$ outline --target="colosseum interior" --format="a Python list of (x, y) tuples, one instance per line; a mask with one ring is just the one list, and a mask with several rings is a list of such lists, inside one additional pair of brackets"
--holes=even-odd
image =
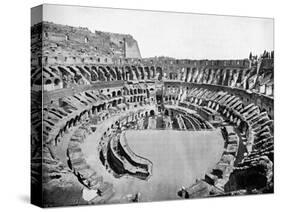
[(165, 57), (142, 58), (137, 41), (130, 35), (98, 31), (92, 32), (86, 28), (61, 25), (49, 22), (41, 22), (31, 28), (31, 48), (32, 52), (31, 67), (32, 130), (31, 135), (32, 149), (31, 153), (32, 199), (35, 204), (41, 204), (45, 207), (51, 206), (133, 202), (240, 195), (249, 194), (273, 193), (273, 143), (274, 97), (273, 71), (274, 52), (264, 52), (259, 55), (250, 55), (247, 59), (227, 60), (200, 60), (176, 59)]

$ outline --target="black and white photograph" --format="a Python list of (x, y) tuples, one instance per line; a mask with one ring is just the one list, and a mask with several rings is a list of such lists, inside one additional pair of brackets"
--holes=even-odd
[(108, 204), (191, 199), (274, 193), (274, 18), (245, 17), (199, 14), (119, 9), (44, 4), (31, 9), (31, 193), (31, 203), (44, 207)]

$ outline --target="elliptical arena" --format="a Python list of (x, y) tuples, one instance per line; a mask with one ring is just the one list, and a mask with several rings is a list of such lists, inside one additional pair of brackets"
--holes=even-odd
[(251, 194), (273, 193), (273, 128), (274, 112), (273, 85), (274, 53), (265, 51), (258, 56), (250, 54), (249, 58), (233, 60), (201, 60), (177, 59), (165, 57), (142, 58), (136, 40), (130, 35), (111, 33), (98, 31), (92, 32), (85, 28), (60, 25), (44, 21), (32, 27), (32, 59), (31, 63), (32, 127), (31, 137), (32, 143), (32, 195), (45, 206), (138, 202)]

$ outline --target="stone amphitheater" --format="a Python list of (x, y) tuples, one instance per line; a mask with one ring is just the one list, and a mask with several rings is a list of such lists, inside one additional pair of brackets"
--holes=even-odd
[(31, 27), (31, 95), (32, 107), (31, 150), (32, 197), (33, 201), (46, 207), (50, 206), (134, 202), (252, 194), (273, 193), (273, 129), (274, 111), (273, 85), (274, 52), (264, 52), (258, 56), (250, 54), (249, 58), (233, 60), (194, 60), (163, 57), (142, 58), (137, 41), (130, 35), (97, 31), (92, 32), (86, 28), (61, 25), (49, 22), (42, 22)]

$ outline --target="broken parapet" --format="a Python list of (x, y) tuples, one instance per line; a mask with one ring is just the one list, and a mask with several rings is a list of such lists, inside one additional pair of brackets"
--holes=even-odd
[(32, 31), (32, 46), (41, 45), (40, 42), (42, 42), (43, 51), (42, 56), (43, 58), (47, 57), (49, 58), (58, 57), (56, 58), (64, 57), (68, 59), (71, 57), (74, 58), (92, 58), (98, 62), (103, 62), (108, 63), (108, 60), (113, 58), (117, 59), (128, 58), (141, 58), (141, 56), (137, 42), (131, 35), (125, 34), (112, 33), (97, 31), (93, 32), (84, 27), (73, 27), (44, 21), (32, 26), (31, 33)]

